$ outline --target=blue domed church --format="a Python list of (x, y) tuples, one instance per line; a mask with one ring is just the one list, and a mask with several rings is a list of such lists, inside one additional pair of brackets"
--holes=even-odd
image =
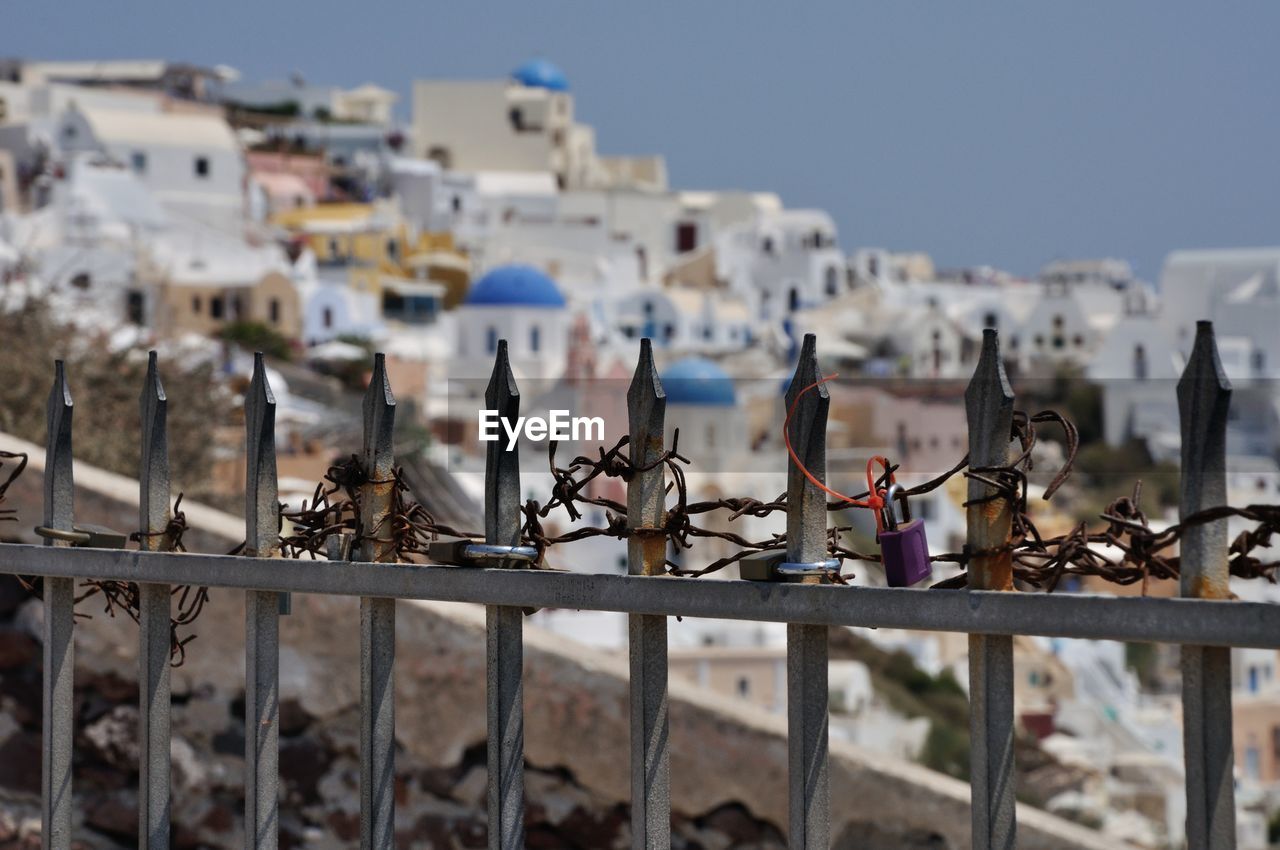
[(566, 361), (569, 317), (565, 299), (556, 283), (544, 271), (528, 265), (504, 265), (493, 268), (473, 282), (458, 312), (457, 346), (458, 362), (450, 373), (460, 377), (481, 377), (490, 374), (499, 339), (507, 339), (511, 363), (518, 376), (536, 379), (555, 379), (563, 373)]
[(714, 361), (701, 357), (688, 357), (674, 362), (661, 372), (661, 379), (667, 402), (667, 431), (669, 435), (678, 427), (681, 433), (680, 451), (705, 470), (715, 472), (729, 471), (728, 464), (746, 448), (746, 430), (744, 416), (738, 408), (737, 394), (733, 379)]

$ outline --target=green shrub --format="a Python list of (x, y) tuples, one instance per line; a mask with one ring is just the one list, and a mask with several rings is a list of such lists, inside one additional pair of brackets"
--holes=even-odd
[(235, 321), (225, 325), (219, 334), (220, 338), (249, 350), (262, 352), (269, 357), (284, 360), (292, 360), (294, 352), (290, 341), (278, 332), (263, 323), (248, 321)]

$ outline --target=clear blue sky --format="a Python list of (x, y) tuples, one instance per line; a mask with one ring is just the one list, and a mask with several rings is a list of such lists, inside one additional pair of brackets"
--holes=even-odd
[(59, 0), (8, 4), (0, 30), (0, 54), (39, 58), (164, 58), (233, 65), (249, 79), (279, 78), (296, 69), (313, 82), (353, 85), (371, 80), (408, 94), (412, 78), (503, 76), (525, 58), (543, 54), (566, 69), (582, 119), (595, 125), (603, 152), (664, 152), (675, 187), (775, 189), (789, 206), (820, 206), (835, 215), (844, 245), (929, 251), (941, 265), (990, 263), (1028, 274), (1054, 257), (1111, 255), (1129, 258), (1143, 276), (1154, 279), (1166, 252), (1179, 248), (1280, 243), (1280, 2), (1261, 0), (1221, 3), (1120, 0), (1093, 3), (1003, 2), (656, 0), (623, 4), (606, 0), (315, 2), (272, 0), (210, 2)]

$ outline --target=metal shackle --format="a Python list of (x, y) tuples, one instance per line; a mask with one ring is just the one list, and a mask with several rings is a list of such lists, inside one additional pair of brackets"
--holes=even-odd
[[(896, 531), (899, 524), (894, 512), (894, 503), (898, 493), (903, 489), (898, 483), (892, 483), (886, 491), (883, 505), (881, 510), (885, 529), (891, 531)], [(903, 518), (904, 523), (912, 521), (907, 498), (902, 498)]]

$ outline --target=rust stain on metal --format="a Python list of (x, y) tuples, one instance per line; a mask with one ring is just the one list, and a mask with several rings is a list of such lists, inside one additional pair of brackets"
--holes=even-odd
[(641, 563), (642, 575), (650, 576), (663, 575), (665, 571), (667, 536), (664, 529), (633, 529), (632, 534), (638, 544), (641, 557)]
[(1217, 600), (1228, 600), (1234, 598), (1229, 589), (1228, 582), (1216, 580), (1206, 576), (1199, 576), (1194, 580), (1193, 591), (1193, 596), (1197, 598)]

